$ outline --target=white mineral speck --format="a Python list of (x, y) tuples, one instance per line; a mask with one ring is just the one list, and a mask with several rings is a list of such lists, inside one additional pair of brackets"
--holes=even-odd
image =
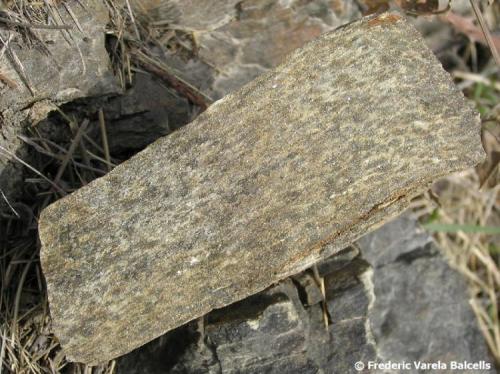
[(248, 326), (253, 330), (257, 330), (258, 329), (260, 325), (260, 321), (258, 320), (249, 320), (245, 322), (249, 325)]

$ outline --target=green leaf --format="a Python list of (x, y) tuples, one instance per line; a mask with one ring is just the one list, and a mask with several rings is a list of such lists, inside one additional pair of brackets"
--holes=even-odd
[(446, 232), (455, 233), (459, 231), (466, 233), (480, 233), (490, 235), (500, 235), (500, 227), (499, 227), (472, 225), (448, 224), (440, 223), (428, 223), (423, 225), (423, 227), (431, 231), (440, 232)]
[(500, 255), (500, 247), (495, 246), (497, 245), (491, 244), (490, 244), (488, 249), (491, 254), (494, 255)]
[(439, 209), (437, 208), (433, 210), (428, 219), (426, 223), (427, 224), (434, 223), (440, 218)]

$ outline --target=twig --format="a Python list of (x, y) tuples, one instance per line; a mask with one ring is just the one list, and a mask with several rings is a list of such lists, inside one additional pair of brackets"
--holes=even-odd
[(3, 41), (3, 39), (2, 39), (2, 43), (3, 45), (1, 50), (0, 51), (0, 60), (4, 56), (7, 49), (10, 43), (13, 38), (13, 34), (9, 32), (9, 35), (6, 42)]
[(325, 287), (324, 278), (320, 276), (319, 272), (317, 268), (316, 264), (312, 266), (314, 277), (320, 288), (323, 300), (322, 303), (323, 319), (326, 331), (327, 330), (328, 331), (329, 320), (328, 317), (328, 312), (326, 302), (326, 292)]
[[(60, 161), (64, 160), (64, 156), (53, 153), (50, 149), (47, 149), (37, 144), (34, 140), (40, 140), (45, 142), (48, 140), (42, 139), (30, 139), (21, 135), (18, 135), (19, 138), (26, 143), (34, 148), (38, 152)], [(74, 165), (92, 172), (102, 174), (106, 174), (103, 170), (96, 168), (92, 167), (89, 162), (81, 163), (77, 161), (72, 158), (71, 162), (72, 161)], [(86, 155), (89, 155), (101, 162), (106, 163), (106, 161), (90, 152), (91, 151), (86, 150)], [(48, 142), (54, 146), (65, 155), (67, 154), (67, 150), (60, 146), (49, 141)], [(112, 168), (115, 164), (111, 164)]]
[(214, 101), (211, 98), (183, 79), (177, 74), (175, 74), (173, 69), (140, 51), (136, 51), (131, 53), (136, 62), (149, 72), (159, 77), (167, 82), (176, 90), (187, 98), (192, 102), (204, 110)]
[[(109, 162), (101, 157), (89, 151), (87, 151), (89, 155), (93, 157), (94, 159), (99, 161), (103, 163), (103, 164), (110, 165), (108, 166), (112, 169), (117, 166), (117, 164), (112, 162)], [(98, 169), (101, 174), (106, 174), (106, 171), (105, 171)]]
[(140, 41), (141, 39), (139, 31), (137, 25), (135, 21), (135, 17), (134, 17), (132, 9), (129, 0), (126, 0), (126, 3), (130, 17), (132, 23), (138, 40)]
[(35, 93), (31, 86), (31, 84), (28, 76), (26, 75), (24, 67), (22, 63), (17, 56), (15, 52), (10, 46), (2, 37), (0, 34), (0, 40), (6, 48), (6, 49), (11, 57), (11, 60), (19, 75), (21, 79), (32, 95), (33, 96), (35, 96)]
[(481, 330), (486, 341), (492, 353), (496, 360), (500, 360), (500, 353), (498, 351), (492, 336), (490, 335), (487, 327), (484, 320), (488, 319), (487, 315), (479, 306), (476, 299), (471, 299), (470, 304), (476, 316), (479, 323), (480, 330)]
[[(3, 198), (6, 202), (8, 206), (17, 217), (18, 218), (20, 218), (20, 216), (10, 203), (7, 198), (2, 189), (0, 187), (0, 192)], [(1, 365), (1, 361), (0, 359), (0, 363)]]
[(2, 373), (2, 371), (4, 359), (6, 348), (6, 331), (1, 330), (3, 331), (1, 332), (2, 336), (2, 343), (0, 349), (0, 374)]
[(71, 9), (70, 5), (66, 2), (63, 2), (63, 5), (70, 16), (78, 29), (83, 35), (84, 33), (84, 31), (77, 18), (74, 13)]
[(127, 73), (129, 80), (129, 84), (132, 85), (133, 83), (132, 71), (131, 67), (130, 56), (127, 52), (125, 56), (126, 61)]
[(500, 67), (500, 57), (499, 53), (496, 48), (490, 32), (478, 4), (477, 4), (476, 0), (470, 0), (471, 5), (475, 14), (477, 18), (484, 35), (487, 43), (491, 51), (493, 57), (497, 65)]
[[(61, 164), (54, 179), (54, 183), (58, 184), (67, 166), (80, 142), (83, 135), (89, 123), (89, 120), (85, 119), (82, 123), (72, 141), (69, 148), (67, 153), (63, 159)], [(42, 204), (42, 208), (48, 205), (50, 197), (50, 190), (48, 195), (45, 199)]]
[[(78, 147), (80, 151), (83, 162), (86, 166), (87, 168), (91, 168), (90, 160), (88, 156), (86, 148), (84, 143), (81, 139), (78, 145)], [(78, 132), (78, 127), (75, 122), (72, 121), (68, 123), (75, 137)], [(88, 183), (78, 172), (76, 168), (75, 167), (75, 171), (81, 180), (82, 184), (82, 185), (86, 185)], [(73, 155), (71, 155), (73, 163), (76, 167), (76, 164), (72, 156)]]
[(21, 22), (11, 20), (7, 18), (3, 17), (0, 16), (0, 22), (2, 22), (8, 25), (27, 28), (37, 29), (58, 30), (67, 30), (72, 29), (72, 25), (51, 25), (37, 24)]
[[(85, 75), (87, 69), (84, 57), (80, 47), (73, 37), (72, 33), (70, 32), (72, 28), (71, 27), (67, 30), (61, 30), (61, 34), (66, 41), (71, 45), (73, 43), (78, 52), (83, 69), (82, 70), (82, 76)], [(43, 1), (47, 8), (48, 12), (54, 20), (58, 20), (64, 24), (64, 21), (60, 12), (59, 8), (51, 6), (48, 0), (43, 0)], [(66, 31), (66, 35), (64, 32), (62, 31)], [(67, 35), (69, 38), (68, 40)]]
[(30, 267), (36, 254), (36, 251), (34, 251), (28, 263), (24, 268), (19, 281), (18, 286), (15, 297), (14, 310), (11, 329), (12, 331), (12, 336), (11, 338), (13, 342), (16, 340), (17, 331), (17, 327), (19, 308), (20, 300), (24, 282), (28, 273)]
[(476, 74), (467, 72), (459, 71), (453, 71), (452, 73), (453, 77), (458, 78), (464, 80), (468, 80), (477, 83), (481, 83), (494, 88), (495, 90), (500, 91), (500, 83), (496, 82), (493, 81), (481, 75)]
[(2, 146), (0, 146), (0, 150), (2, 151), (29, 169), (42, 178), (47, 182), (55, 189), (64, 196), (68, 194), (57, 184), (52, 181), (40, 172), (30, 165), (8, 150)]
[(67, 153), (62, 162), (54, 179), (54, 183), (58, 183), (60, 180), (73, 154), (80, 142), (84, 132), (89, 124), (89, 120), (85, 119), (82, 123), (77, 132), (74, 138), (71, 143)]
[(104, 152), (105, 157), (106, 161), (106, 164), (108, 171), (111, 171), (111, 160), (108, 141), (106, 127), (103, 109), (101, 108), (98, 113), (99, 121)]

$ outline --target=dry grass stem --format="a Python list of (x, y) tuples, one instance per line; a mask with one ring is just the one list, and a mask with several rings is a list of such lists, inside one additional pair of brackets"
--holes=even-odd
[(477, 2), (477, 0), (470, 0), (471, 5), (476, 17), (485, 37), (487, 43), (491, 51), (493, 58), (499, 68), (500, 66), (500, 56), (498, 51), (493, 40), (491, 33), (489, 29)]
[(328, 311), (326, 301), (326, 292), (324, 278), (320, 276), (318, 269), (316, 265), (315, 264), (312, 268), (314, 277), (316, 282), (320, 289), (323, 300), (321, 304), (322, 304), (323, 319), (325, 327), (325, 328), (328, 332), (329, 320)]
[(42, 178), (47, 182), (58, 192), (63, 196), (67, 194), (61, 187), (52, 181), (33, 167), (24, 161), (8, 150), (2, 146), (0, 146), (0, 155), (2, 155), (2, 151), (4, 157), (8, 158), (11, 158), (15, 160), (23, 165)]
[(101, 133), (102, 142), (105, 155), (106, 162), (106, 166), (109, 172), (110, 170), (111, 172), (111, 159), (109, 147), (107, 134), (105, 121), (103, 109), (101, 108), (98, 113), (99, 118), (99, 122)]
[[(480, 190), (479, 176), (474, 169), (463, 173), (453, 175), (441, 182), (445, 187), (434, 186), (434, 192), (438, 197), (442, 207), (437, 207), (428, 194), (423, 198), (413, 203), (413, 207), (423, 220), (429, 222), (429, 216), (443, 224), (454, 224), (469, 229), (465, 231), (443, 232), (437, 231), (434, 236), (439, 246), (443, 250), (451, 265), (463, 274), (469, 280), (471, 303), (481, 329), (491, 351), (498, 363), (500, 363), (500, 325), (498, 315), (498, 300), (500, 293), (500, 272), (499, 267), (498, 236), (490, 235), (481, 228), (488, 226), (498, 227), (500, 222), (499, 212), (500, 204), (499, 196), (500, 190), (500, 184), (488, 189)], [(460, 200), (460, 204), (455, 203)], [(425, 215), (420, 214), (425, 211)]]

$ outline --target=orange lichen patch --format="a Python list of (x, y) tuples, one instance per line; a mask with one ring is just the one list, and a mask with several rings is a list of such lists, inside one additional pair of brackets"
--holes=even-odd
[(368, 25), (372, 27), (375, 26), (382, 25), (393, 24), (402, 19), (401, 18), (401, 17), (395, 14), (384, 14), (380, 16), (379, 16), (368, 21)]

